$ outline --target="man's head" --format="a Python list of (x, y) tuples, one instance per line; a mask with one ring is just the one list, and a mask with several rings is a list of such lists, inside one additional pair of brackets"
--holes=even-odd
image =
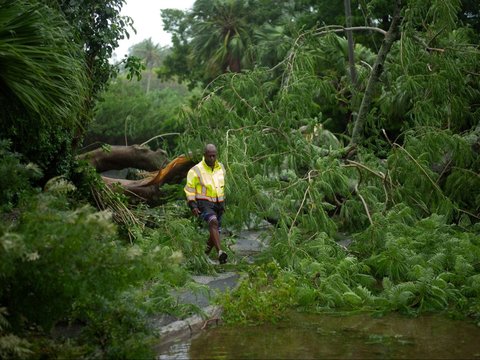
[(217, 150), (215, 145), (211, 144), (207, 144), (204, 149), (204, 158), (207, 165), (211, 167), (214, 167), (217, 157)]

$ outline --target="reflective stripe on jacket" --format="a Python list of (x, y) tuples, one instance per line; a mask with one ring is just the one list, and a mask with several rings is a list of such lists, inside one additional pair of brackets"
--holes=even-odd
[(215, 163), (214, 169), (208, 166), (203, 159), (202, 161), (190, 169), (187, 175), (187, 182), (184, 190), (186, 194), (187, 201), (206, 200), (213, 202), (224, 202), (224, 186), (225, 170), (222, 164), (217, 161)]

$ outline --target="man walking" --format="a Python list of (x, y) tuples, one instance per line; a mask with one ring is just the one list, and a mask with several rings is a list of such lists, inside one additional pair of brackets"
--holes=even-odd
[(224, 188), (225, 170), (222, 164), (217, 161), (217, 151), (216, 146), (212, 144), (205, 145), (203, 160), (190, 169), (187, 175), (187, 182), (184, 190), (186, 194), (188, 204), (193, 214), (198, 217), (199, 216), (208, 223), (209, 229), (209, 236), (205, 253), (208, 255), (214, 246), (217, 250), (219, 263), (224, 265), (227, 261), (228, 254), (221, 250), (220, 237), (219, 230), (221, 222), (221, 218), (224, 211)]

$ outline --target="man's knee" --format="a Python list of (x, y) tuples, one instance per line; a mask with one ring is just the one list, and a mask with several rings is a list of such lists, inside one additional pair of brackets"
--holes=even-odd
[(211, 227), (218, 228), (219, 224), (218, 218), (216, 217), (212, 217), (209, 222), (209, 226)]

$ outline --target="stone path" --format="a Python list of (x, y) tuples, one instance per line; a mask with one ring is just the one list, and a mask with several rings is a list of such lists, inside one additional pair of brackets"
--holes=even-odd
[(215, 294), (221, 293), (235, 288), (239, 283), (241, 279), (241, 275), (234, 271), (221, 272), (225, 268), (231, 268), (231, 264), (242, 263), (253, 264), (256, 256), (268, 246), (267, 231), (263, 230), (245, 230), (240, 232), (234, 237), (235, 241), (229, 248), (234, 255), (230, 257), (227, 266), (218, 265), (218, 273), (212, 276), (206, 275), (192, 276), (192, 280), (197, 284), (205, 286), (204, 291), (196, 291), (186, 288), (178, 290), (172, 294), (180, 304), (185, 304), (200, 309), (201, 315), (195, 315), (185, 319), (179, 319), (169, 315), (161, 315), (151, 320), (151, 326), (158, 331), (161, 337), (161, 343), (156, 347), (158, 348), (167, 346), (170, 342), (189, 337), (206, 326), (211, 322), (218, 322), (221, 314), (221, 307), (213, 305), (211, 301)]

